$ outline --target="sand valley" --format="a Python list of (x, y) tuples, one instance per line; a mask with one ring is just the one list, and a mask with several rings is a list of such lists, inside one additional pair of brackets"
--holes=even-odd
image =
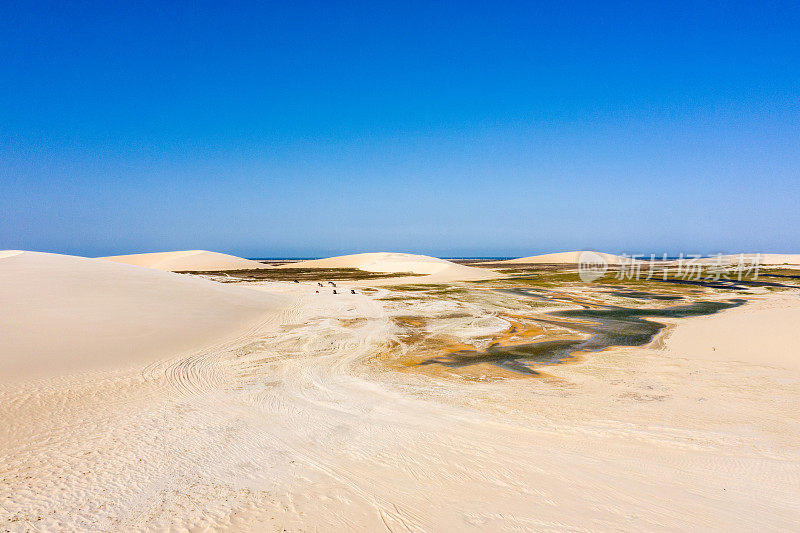
[(672, 530), (702, 526), (730, 531), (793, 530), (800, 519), (800, 376), (798, 278), (780, 277), (735, 289), (664, 282), (620, 280), (610, 274), (595, 283), (582, 283), (571, 264), (505, 264), (481, 267), (404, 254), (370, 254), (288, 265), (215, 271), (205, 260), (173, 266), (202, 274), (176, 274), (142, 266), (51, 254), (5, 252), (0, 260), (1, 346), (0, 351), (0, 529), (11, 531), (102, 530), (412, 530)]

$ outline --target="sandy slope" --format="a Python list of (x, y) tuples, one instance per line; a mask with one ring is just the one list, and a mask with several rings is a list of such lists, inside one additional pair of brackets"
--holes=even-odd
[(732, 309), (715, 317), (699, 317), (691, 321), (681, 321), (680, 326), (672, 328), (662, 341), (669, 355), (713, 361), (761, 365), (800, 370), (800, 295), (792, 293), (777, 295), (753, 302), (746, 306)]
[[(570, 252), (563, 252), (546, 254), (524, 257), (502, 261), (499, 263), (512, 264), (533, 264), (546, 263), (569, 264), (575, 264), (579, 263), (581, 254), (585, 251), (574, 251)], [(590, 252), (605, 259), (608, 264), (615, 264), (631, 260), (616, 255), (599, 252)]]
[(0, 363), (3, 369), (0, 383), (36, 377), (45, 377), (91, 370), (136, 366), (199, 347), (240, 330), (277, 307), (277, 298), (240, 287), (226, 286), (201, 279), (94, 259), (34, 252), (22, 252), (0, 258)]
[[(800, 254), (772, 254), (767, 253), (763, 254), (759, 254), (759, 259), (761, 264), (776, 265), (784, 264), (795, 265), (800, 265)], [(749, 255), (755, 255), (754, 253)]]
[(401, 273), (405, 272), (425, 275), (424, 282), (438, 281), (473, 280), (488, 279), (496, 275), (489, 270), (461, 265), (442, 259), (428, 256), (412, 254), (380, 252), (381, 253), (366, 253), (340, 256), (316, 260), (303, 261), (278, 268), (357, 268), (368, 272)]
[[(598, 531), (641, 530), (794, 531), (800, 517), (799, 372), (728, 358), (721, 362), (685, 356), (680, 346), (617, 349), (595, 354), (578, 363), (548, 367), (552, 378), (483, 382), (449, 381), (420, 374), (389, 372), (374, 357), (395, 345), (397, 332), (380, 298), (384, 295), (314, 293), (315, 284), (263, 283), (260, 287), (269, 294), (281, 293), (289, 304), (272, 319), (209, 349), (160, 361), (134, 372), (43, 382), (0, 384), (0, 525), (13, 531), (44, 530), (438, 531)], [(708, 319), (706, 336), (735, 334), (741, 339), (761, 330), (716, 331), (713, 320), (726, 318), (727, 311)], [(671, 338), (678, 339), (682, 326), (702, 319), (681, 321)], [(796, 311), (796, 299), (779, 304)]]
[(99, 258), (112, 261), (167, 271), (211, 271), (267, 268), (264, 264), (254, 261), (230, 255), (202, 250), (191, 250), (187, 251), (178, 251), (112, 256)]

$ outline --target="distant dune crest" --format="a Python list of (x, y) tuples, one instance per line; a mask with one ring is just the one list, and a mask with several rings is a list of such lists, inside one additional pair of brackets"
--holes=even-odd
[(101, 259), (161, 270), (170, 271), (212, 271), (235, 270), (266, 268), (263, 263), (231, 255), (203, 250), (189, 250), (187, 251), (176, 251), (125, 255), (102, 257)]
[[(630, 256), (624, 256), (594, 251), (570, 251), (530, 256), (496, 262), (507, 264), (575, 264), (580, 263), (582, 254), (603, 258), (607, 264), (618, 264), (627, 263), (632, 260)], [(743, 255), (746, 261), (754, 261), (758, 258), (759, 263), (765, 265), (778, 265), (782, 264), (795, 265), (800, 265), (800, 254), (787, 254), (746, 253), (742, 254), (732, 254), (702, 258), (697, 261), (704, 264), (720, 261), (726, 263), (737, 262)], [(638, 256), (637, 260), (648, 260), (649, 256)]]
[(365, 253), (346, 255), (314, 260), (304, 261), (287, 265), (296, 268), (356, 268), (367, 271), (388, 273), (409, 272), (420, 274), (434, 274), (446, 269), (460, 266), (449, 261), (429, 256), (401, 253), (377, 252), (379, 253)]
[(0, 331), (14, 333), (4, 337), (0, 347), (0, 383), (17, 380), (49, 377), (87, 371), (112, 369), (147, 363), (205, 346), (245, 328), (281, 307), (281, 296), (215, 282), (193, 276), (185, 276), (97, 259), (28, 251), (7, 255), (0, 250), (0, 300), (4, 303), (0, 316)]
[(716, 262), (731, 263), (736, 263), (742, 259), (747, 262), (755, 262), (757, 259), (759, 264), (766, 265), (780, 265), (784, 264), (793, 265), (800, 265), (800, 254), (783, 254), (761, 253), (745, 253), (741, 254), (731, 254), (711, 257), (702, 259), (702, 263), (712, 263)]
[(438, 280), (473, 279), (484, 279), (494, 275), (486, 270), (457, 264), (440, 258), (422, 255), (403, 253), (377, 252), (379, 253), (365, 253), (339, 256), (323, 259), (304, 261), (287, 265), (283, 268), (356, 268), (364, 271), (386, 273), (409, 273), (430, 276)]
[(23, 253), (23, 251), (17, 250), (0, 250), (0, 259), (6, 258), (18, 255), (22, 253)]
[(618, 264), (630, 261), (630, 258), (607, 253), (592, 251), (571, 251), (567, 252), (561, 252), (537, 255), (502, 261), (498, 263), (511, 264), (576, 264), (580, 262), (581, 254), (595, 254), (591, 257), (602, 257), (609, 264)]

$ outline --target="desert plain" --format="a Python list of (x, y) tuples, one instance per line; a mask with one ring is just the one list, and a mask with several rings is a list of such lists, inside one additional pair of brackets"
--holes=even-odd
[(610, 270), (590, 283), (579, 278), (575, 252), (492, 262), (458, 262), (404, 253), (372, 253), (279, 264), (198, 250), (97, 258), (19, 251), (0, 251), (0, 530), (5, 531), (566, 531), (796, 531), (800, 520), (800, 333), (800, 256), (776, 255), (761, 268), (757, 279), (677, 279), (666, 264), (648, 280), (621, 275), (615, 256), (603, 255)]

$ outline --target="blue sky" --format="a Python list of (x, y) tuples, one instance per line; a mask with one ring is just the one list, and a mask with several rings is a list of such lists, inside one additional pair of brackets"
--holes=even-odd
[(800, 64), (800, 5), (795, 2), (622, 3), (370, 2), (203, 3), (25, 2), (4, 5), (0, 30), (0, 247), (92, 255), (201, 248), (248, 256), (319, 256), (362, 251), (403, 251), (448, 256), (509, 256), (587, 248), (629, 253), (800, 252)]

